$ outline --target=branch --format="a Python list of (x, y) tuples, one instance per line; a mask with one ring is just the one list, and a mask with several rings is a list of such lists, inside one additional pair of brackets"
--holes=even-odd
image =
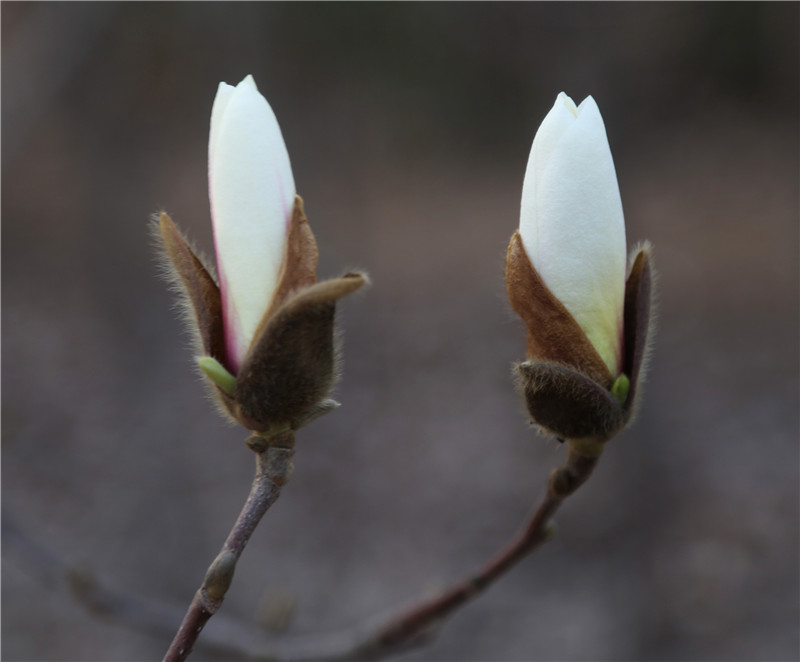
[(250, 493), (244, 506), (221, 550), (207, 570), (203, 583), (194, 596), (182, 623), (162, 662), (182, 662), (187, 659), (202, 629), (222, 604), (225, 595), (232, 582), (236, 564), (253, 532), (263, 516), (280, 495), (281, 488), (288, 480), (292, 469), (291, 460), (294, 453), (294, 431), (288, 430), (267, 438), (253, 434), (246, 442), (256, 454), (256, 472)]
[(551, 519), (565, 498), (571, 494), (588, 479), (596, 465), (603, 448), (601, 444), (577, 444), (570, 442), (568, 456), (564, 466), (552, 471), (544, 497), (523, 528), (505, 547), (476, 572), (429, 600), (425, 600), (392, 618), (359, 644), (351, 653), (352, 658), (367, 660), (380, 659), (395, 651), (424, 644), (434, 637), (446, 618), (474, 598), (531, 552), (552, 536)]
[[(386, 619), (362, 624), (355, 628), (323, 635), (277, 639), (255, 626), (221, 617), (215, 619), (197, 645), (226, 659), (269, 659), (279, 662), (320, 662), (340, 660), (374, 660), (384, 658), (403, 650), (424, 645), (434, 638), (445, 620), (491, 585), (552, 535), (552, 517), (565, 499), (589, 478), (598, 460), (603, 445), (569, 442), (568, 456), (563, 466), (552, 471), (544, 496), (519, 533), (491, 559), (475, 572), (432, 598), (426, 599)], [(47, 585), (66, 585), (91, 613), (137, 630), (150, 632), (157, 636), (167, 636), (173, 631), (170, 625), (180, 619), (179, 610), (109, 588), (25, 537), (5, 514), (3, 520), (3, 538), (5, 545), (18, 550), (19, 554)], [(277, 497), (281, 487), (270, 483), (267, 470), (270, 459), (262, 453), (257, 455), (257, 473), (250, 496), (221, 553), (230, 552), (229, 543), (237, 541), (240, 553), (260, 518)], [(277, 455), (285, 473), (283, 484), (290, 470), (291, 446), (285, 445)], [(186, 619), (195, 610), (201, 616), (203, 608), (196, 595)], [(203, 620), (204, 625), (214, 613), (208, 613)], [(264, 489), (272, 495), (263, 499)], [(261, 504), (257, 513), (255, 503)]]
[[(73, 562), (26, 533), (13, 514), (4, 510), (2, 514), (2, 536), (4, 561), (12, 562), (47, 589), (69, 594), (87, 613), (100, 620), (129, 628), (134, 631), (147, 633), (158, 639), (165, 639), (173, 636), (185, 613), (185, 608), (136, 595), (116, 587), (95, 575), (85, 562)], [(279, 658), (307, 660), (317, 659), (319, 651), (342, 651), (343, 655), (357, 643), (358, 639), (339, 635), (294, 640), (286, 647), (275, 641), (275, 637), (256, 625), (218, 614), (207, 626), (194, 647), (217, 659), (233, 660), (242, 659), (262, 659), (261, 651), (278, 646)]]

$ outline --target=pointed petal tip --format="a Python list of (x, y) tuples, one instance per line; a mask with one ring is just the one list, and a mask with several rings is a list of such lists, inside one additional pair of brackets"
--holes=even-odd
[(563, 91), (557, 95), (556, 104), (560, 103), (576, 117), (578, 116), (578, 108), (572, 98)]
[(599, 107), (593, 97), (590, 95), (583, 100), (577, 110), (578, 110), (579, 118), (591, 119), (589, 118), (597, 118), (605, 134), (605, 127)]
[(252, 74), (248, 74), (240, 81), (239, 85), (249, 86), (256, 90), (258, 89)]

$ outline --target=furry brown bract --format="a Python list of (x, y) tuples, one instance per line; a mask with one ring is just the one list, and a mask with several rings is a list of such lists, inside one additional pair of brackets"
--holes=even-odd
[[(339, 278), (317, 283), (316, 272), (318, 257), (317, 245), (304, 212), (302, 198), (296, 196), (279, 282), (271, 303), (262, 319), (236, 378), (236, 389), (231, 396), (214, 384), (213, 391), (223, 410), (233, 419), (248, 429), (260, 432), (288, 428), (296, 429), (335, 405), (326, 399), (334, 385), (337, 373), (337, 354), (334, 333), (335, 306), (338, 299), (357, 290), (369, 281), (364, 273), (351, 272)], [(218, 285), (167, 214), (162, 212), (158, 221), (165, 251), (176, 273), (194, 318), (202, 352), (230, 370), (230, 363), (225, 355), (223, 315)]]
[[(623, 378), (612, 374), (572, 315), (547, 287), (528, 258), (518, 232), (514, 232), (508, 248), (506, 266), (506, 287), (511, 305), (524, 321), (527, 331), (527, 360), (515, 366), (518, 384), (533, 422), (545, 432), (562, 439), (604, 442), (612, 437), (630, 422), (639, 398), (651, 327), (652, 301), (652, 260), (649, 246), (645, 245), (633, 252), (625, 289), (624, 316)], [(622, 403), (611, 393), (616, 379), (628, 379), (630, 386)]]

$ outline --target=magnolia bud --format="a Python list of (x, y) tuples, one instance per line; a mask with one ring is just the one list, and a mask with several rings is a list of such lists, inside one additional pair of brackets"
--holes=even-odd
[(332, 407), (328, 398), (337, 373), (333, 326), (336, 300), (366, 284), (365, 274), (349, 273), (340, 278), (317, 283), (316, 271), (318, 254), (316, 242), (305, 216), (302, 199), (296, 195), (288, 154), (274, 114), (250, 75), (235, 87), (221, 83), (213, 106), (209, 144), (209, 186), (219, 278), (219, 285), (165, 212), (160, 215), (159, 227), (165, 250), (184, 294), (200, 354), (198, 365), (208, 377), (222, 410), (246, 428), (261, 432), (300, 427)]
[(221, 82), (212, 108), (208, 155), (209, 194), (224, 320), (227, 364), (235, 374), (239, 370), (260, 322), (271, 303), (277, 288), (291, 222), (296, 193), (289, 157), (277, 120), (267, 101), (258, 91), (252, 76), (248, 76), (235, 87)]
[(627, 282), (624, 220), (615, 170), (602, 118), (591, 96), (577, 106), (562, 92), (535, 135), (524, 181), (519, 231), (512, 236), (507, 255), (506, 281), (510, 302), (527, 326), (527, 361), (516, 367), (531, 417), (544, 430), (560, 438), (608, 440), (631, 419), (649, 330), (651, 275), (650, 254), (647, 246), (633, 254)]

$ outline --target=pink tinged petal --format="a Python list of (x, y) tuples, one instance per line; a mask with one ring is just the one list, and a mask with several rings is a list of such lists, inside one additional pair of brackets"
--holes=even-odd
[(252, 77), (248, 75), (236, 88), (221, 83), (212, 111), (209, 145), (209, 190), (225, 326), (228, 366), (236, 373), (246, 355), (255, 332), (272, 299), (277, 286), (285, 250), (288, 226), (295, 195), (295, 187), (289, 158), (276, 117), (268, 103), (258, 91)]
[(524, 184), (520, 231), (526, 251), (544, 281), (575, 318), (613, 374), (619, 374), (622, 348), (622, 314), (624, 299), (626, 256), (624, 218), (615, 170), (602, 118), (594, 100), (590, 96), (583, 101), (570, 122), (563, 111), (548, 123), (563, 97), (571, 102), (563, 93), (541, 127), (546, 131), (541, 141), (537, 134)]

